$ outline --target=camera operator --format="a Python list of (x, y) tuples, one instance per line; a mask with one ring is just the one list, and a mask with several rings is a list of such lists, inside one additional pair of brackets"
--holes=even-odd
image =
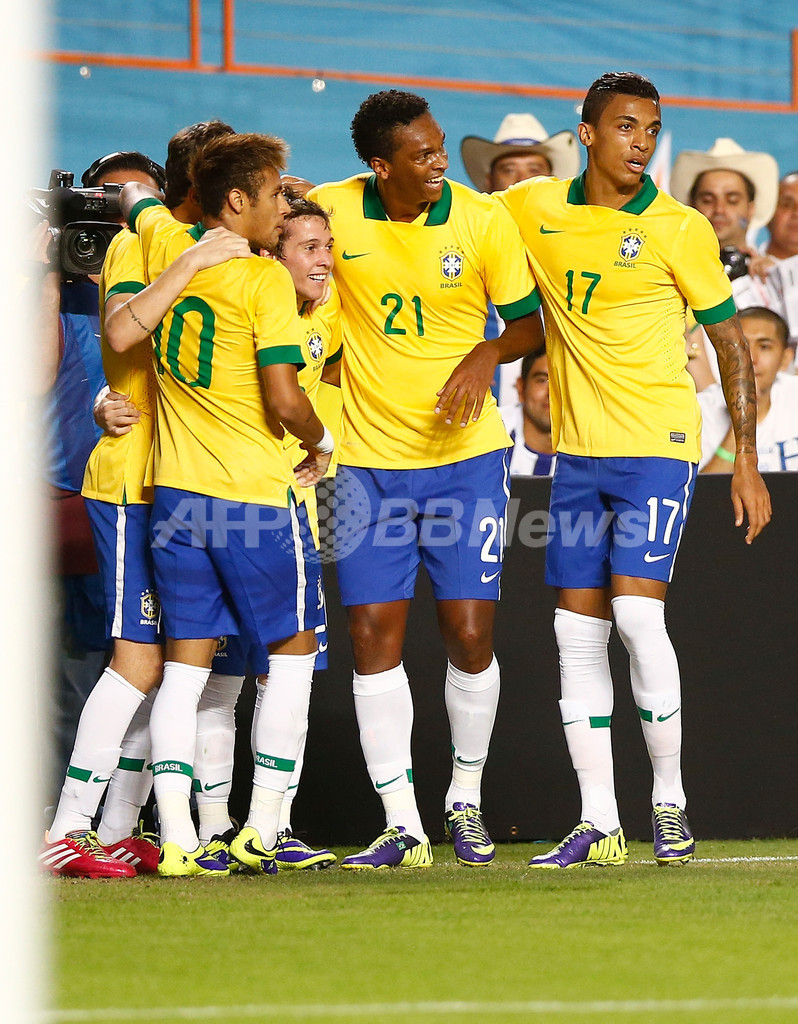
[[(769, 153), (745, 151), (733, 139), (719, 138), (708, 152), (684, 151), (677, 156), (671, 176), (671, 192), (676, 199), (696, 209), (708, 218), (718, 238), (721, 260), (731, 281), (736, 303), (742, 309), (740, 295), (744, 292), (749, 260), (757, 255), (753, 245), (757, 232), (769, 222), (775, 209), (778, 186), (778, 165)], [(712, 347), (704, 344), (704, 331), (694, 322), (688, 324), (687, 347), (689, 362), (688, 367), (699, 391), (719, 380), (716, 356)], [(745, 305), (763, 305), (761, 300), (755, 302), (745, 301)]]
[[(87, 459), (102, 431), (104, 402), (124, 401), (126, 396), (108, 395), (102, 365), (100, 345), (98, 274), (78, 274), (57, 265), (56, 246), (47, 243), (62, 198), (57, 188), (49, 193), (54, 215), (34, 231), (35, 255), (44, 268), (40, 294), (43, 383), (51, 386), (45, 391), (47, 434), (46, 478), (53, 503), (59, 624), (58, 671), (54, 713), (56, 751), (49, 790), (55, 797), (68, 761), (81, 708), (107, 658), (103, 596), (88, 518), (80, 494)], [(96, 160), (82, 175), (83, 186), (88, 189), (137, 181), (157, 189), (164, 187), (164, 170), (141, 152), (116, 152)], [(117, 224), (124, 224), (116, 204), (109, 203), (106, 218)], [(85, 250), (93, 249), (97, 239), (85, 232)], [(56, 226), (63, 231), (69, 224)], [(71, 174), (64, 179), (71, 185)]]

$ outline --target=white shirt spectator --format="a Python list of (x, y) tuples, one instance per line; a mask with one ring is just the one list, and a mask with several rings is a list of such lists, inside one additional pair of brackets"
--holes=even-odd
[[(779, 372), (771, 389), (771, 406), (767, 415), (757, 426), (757, 452), (760, 472), (798, 471), (798, 377)], [(731, 422), (721, 387), (716, 383), (698, 394), (703, 419), (702, 438), (702, 458), (699, 464), (699, 471), (709, 463), (729, 432)]]
[(510, 476), (535, 477), (553, 476), (556, 462), (556, 454), (540, 453), (526, 446), (524, 441), (523, 420), (523, 409), (520, 404), (500, 406), (500, 411), (506, 428), (513, 442), (510, 463)]

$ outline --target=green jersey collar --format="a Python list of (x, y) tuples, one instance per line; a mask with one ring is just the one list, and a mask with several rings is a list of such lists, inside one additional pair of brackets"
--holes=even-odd
[(205, 233), (206, 229), (202, 223), (198, 222), (189, 229), (187, 233), (196, 241), (198, 242)]
[[(378, 190), (376, 175), (372, 174), (365, 182), (363, 200), (363, 213), (366, 220), (375, 220), (388, 221), (389, 219), (381, 201)], [(424, 225), (429, 226), (438, 226), (447, 222), (451, 210), (452, 198), (451, 185), (444, 179), (441, 198), (430, 206)]]
[[(630, 201), (620, 208), (620, 212), (625, 212), (638, 215), (643, 213), (651, 204), (658, 194), (658, 190), (650, 176), (643, 174), (641, 180), (642, 186), (640, 190)], [(574, 205), (587, 205), (584, 186), (586, 171), (579, 176), (573, 179), (569, 187), (567, 198), (568, 203)]]

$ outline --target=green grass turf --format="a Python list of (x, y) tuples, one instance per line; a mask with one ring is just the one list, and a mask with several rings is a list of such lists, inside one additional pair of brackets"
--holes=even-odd
[[(657, 869), (649, 844), (631, 843), (629, 862), (623, 867), (544, 872), (526, 870), (527, 859), (547, 848), (520, 844), (499, 847), (496, 863), (486, 870), (456, 867), (451, 847), (437, 847), (432, 869), (352, 873), (338, 869), (225, 879), (164, 880), (144, 877), (127, 881), (47, 880), (51, 917), (54, 1009), (48, 1021), (152, 1021), (229, 1022), (333, 1019), (324, 1005), (465, 1001), (486, 1004), (477, 1012), (414, 1008), (391, 1012), (347, 1010), (334, 1017), (373, 1024), (395, 1024), (399, 1017), (421, 1024), (456, 1019), (468, 1024), (531, 1021), (629, 1020), (639, 1024), (661, 1024), (665, 1020), (769, 1024), (798, 1020), (798, 861), (712, 863), (708, 858), (798, 856), (796, 839), (700, 843), (700, 860), (681, 868)], [(506, 1006), (513, 1001), (581, 1003), (610, 1000), (743, 1000), (757, 1000), (755, 1004), (617, 1010), (605, 1014), (586, 1007), (525, 1009)], [(273, 1005), (314, 1007), (306, 1013), (238, 1012), (226, 1008)], [(768, 997), (792, 998), (792, 1006), (764, 1005)], [(152, 1006), (170, 1011), (153, 1017)]]

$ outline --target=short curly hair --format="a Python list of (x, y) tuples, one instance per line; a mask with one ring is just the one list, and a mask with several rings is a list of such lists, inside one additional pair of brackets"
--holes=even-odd
[(370, 95), (360, 106), (351, 123), (351, 132), (356, 152), (362, 161), (368, 166), (375, 157), (387, 160), (391, 158), (396, 148), (394, 136), (396, 128), (405, 126), (429, 113), (429, 104), (424, 98), (416, 94), (391, 89)]
[(660, 99), (658, 91), (650, 80), (640, 75), (630, 72), (611, 72), (603, 75), (592, 83), (583, 102), (581, 118), (582, 122), (596, 126), (603, 111), (615, 95), (628, 95), (637, 98), (650, 99), (659, 105)]
[(165, 166), (166, 174), (165, 205), (171, 210), (180, 205), (187, 197), (191, 184), (189, 176), (189, 165), (194, 153), (202, 146), (214, 139), (226, 135), (234, 134), (234, 128), (219, 119), (194, 124), (180, 129), (169, 141)]

